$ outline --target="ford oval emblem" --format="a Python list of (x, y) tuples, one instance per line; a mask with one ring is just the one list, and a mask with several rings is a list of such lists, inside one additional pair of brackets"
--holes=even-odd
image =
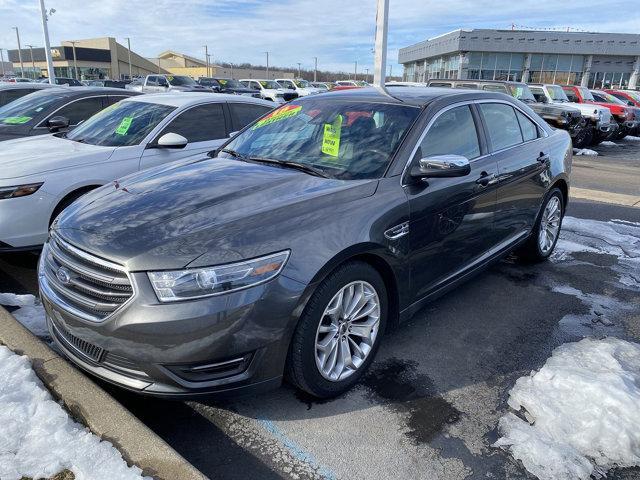
[(71, 278), (69, 273), (64, 267), (60, 267), (56, 272), (56, 276), (61, 283), (66, 285), (70, 283)]

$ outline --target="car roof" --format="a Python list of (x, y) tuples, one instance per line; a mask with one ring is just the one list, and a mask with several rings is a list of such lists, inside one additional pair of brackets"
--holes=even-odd
[(276, 80), (271, 80), (260, 78), (246, 78), (238, 80), (241, 81), (255, 81), (259, 82), (266, 81), (274, 81)]
[(59, 85), (54, 85), (41, 83), (29, 82), (19, 82), (17, 83), (0, 83), (0, 90), (21, 89), (30, 88), (36, 90), (51, 88), (64, 88)]
[(512, 100), (508, 95), (499, 93), (479, 90), (444, 88), (438, 87), (412, 87), (399, 86), (389, 90), (372, 87), (368, 87), (346, 90), (332, 91), (302, 98), (309, 99), (315, 99), (319, 98), (328, 99), (337, 99), (349, 101), (359, 101), (403, 104), (413, 106), (422, 107), (436, 100), (448, 97), (453, 99), (466, 100), (474, 98), (495, 98), (500, 99), (509, 98)]
[(176, 107), (182, 107), (196, 105), (203, 103), (221, 103), (225, 102), (261, 104), (262, 105), (273, 107), (273, 102), (255, 98), (229, 94), (222, 94), (206, 92), (178, 92), (174, 93), (166, 92), (168, 93), (147, 94), (124, 100), (125, 101), (134, 101), (152, 103)]

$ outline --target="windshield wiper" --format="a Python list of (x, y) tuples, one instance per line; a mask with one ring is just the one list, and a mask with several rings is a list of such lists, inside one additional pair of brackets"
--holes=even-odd
[(248, 160), (268, 164), (279, 165), (296, 169), (312, 175), (324, 178), (330, 178), (330, 176), (320, 169), (306, 164), (290, 161), (272, 159), (261, 157), (248, 157)]
[(234, 150), (225, 148), (218, 151), (220, 152), (217, 153), (223, 152), (228, 154), (234, 157), (245, 161), (249, 160), (247, 157), (240, 153)]

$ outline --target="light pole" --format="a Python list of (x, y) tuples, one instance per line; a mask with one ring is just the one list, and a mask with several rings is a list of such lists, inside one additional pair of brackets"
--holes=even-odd
[(74, 70), (75, 79), (79, 81), (76, 52), (76, 41), (70, 41), (69, 43), (73, 44), (72, 45), (73, 54)]
[(301, 78), (301, 62), (297, 62), (298, 68), (298, 78)]
[(385, 83), (386, 64), (387, 54), (387, 40), (388, 24), (389, 0), (377, 0), (376, 34), (375, 37), (375, 55), (374, 78), (374, 85), (382, 87)]
[(354, 81), (357, 81), (357, 68), (358, 62), (356, 61), (355, 60), (354, 76)]
[(318, 58), (316, 57), (314, 57), (314, 82), (318, 81), (317, 80), (317, 70)]
[[(50, 45), (47, 21), (48, 23), (48, 16), (44, 4), (44, 0), (40, 0), (40, 5), (42, 21), (42, 25), (45, 48), (45, 55), (47, 63), (47, 68), (49, 80), (49, 84), (55, 84), (55, 74), (52, 61), (51, 54)], [(49, 16), (56, 11), (53, 9), (49, 12)]]
[(34, 58), (33, 53), (33, 45), (29, 45), (25, 45), (30, 48), (30, 52), (32, 67), (32, 73), (36, 74), (35, 73), (35, 69), (36, 70)]
[(391, 79), (392, 75), (392, 69), (393, 65), (389, 65), (389, 76)]
[(20, 39), (18, 27), (12, 27), (16, 32), (18, 48), (19, 60), (21, 71), (21, 75), (24, 79), (24, 69), (21, 51), (21, 48)]
[(212, 54), (207, 54), (207, 61), (208, 67), (207, 72), (211, 71), (210, 77), (211, 76), (213, 76), (213, 66), (211, 60)]
[(4, 49), (0, 48), (0, 63), (2, 70), (2, 76), (4, 77), (6, 72), (5, 71), (4, 59), (3, 52)]
[(369, 68), (366, 68), (365, 71), (366, 71), (365, 82), (368, 82)]
[(268, 80), (269, 78), (269, 53), (268, 51), (266, 52), (262, 52), (266, 54), (266, 76)]
[(205, 52), (206, 68), (206, 76), (209, 77), (210, 75), (209, 65), (209, 61), (208, 46), (206, 45), (204, 45)]
[(130, 38), (126, 36), (128, 53), (129, 73), (129, 80), (132, 80), (132, 68), (131, 53)]

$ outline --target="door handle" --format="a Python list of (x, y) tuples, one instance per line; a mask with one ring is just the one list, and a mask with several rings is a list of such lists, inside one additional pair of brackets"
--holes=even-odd
[(495, 174), (490, 174), (486, 172), (482, 172), (480, 177), (476, 180), (476, 184), (481, 185), (479, 186), (485, 187), (491, 184), (496, 183), (496, 178)]
[(550, 157), (549, 155), (542, 152), (540, 152), (540, 156), (537, 159), (538, 162), (545, 164), (550, 162)]

